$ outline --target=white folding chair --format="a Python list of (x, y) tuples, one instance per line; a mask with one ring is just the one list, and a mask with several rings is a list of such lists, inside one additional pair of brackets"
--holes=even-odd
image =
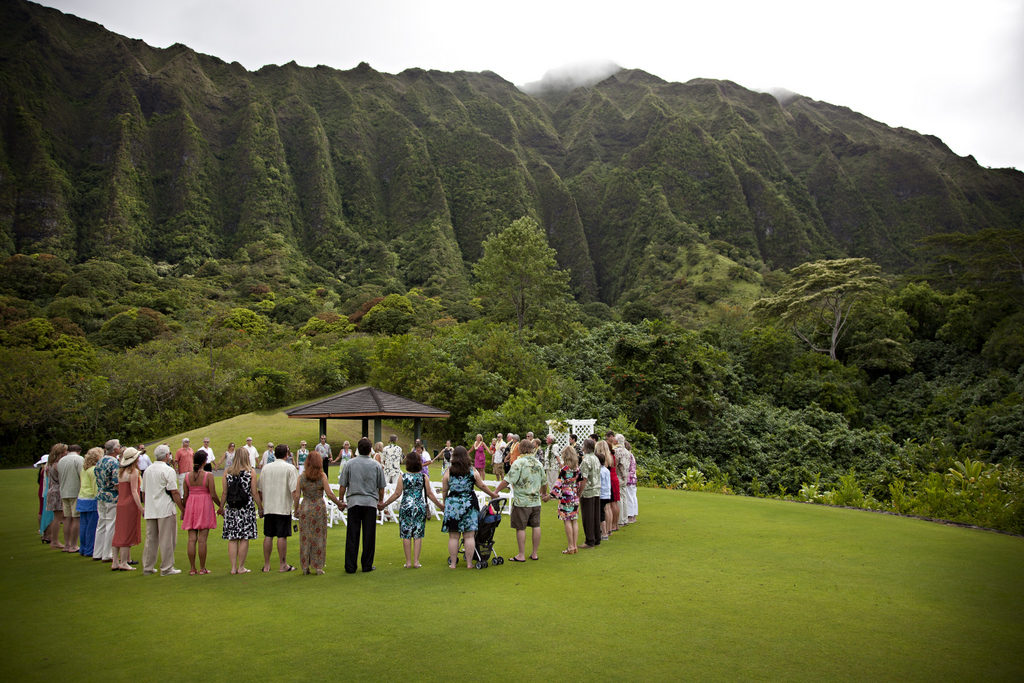
[[(429, 514), (436, 520), (442, 521), (444, 517), (443, 511), (439, 508), (428, 498), (428, 504)], [(431, 482), (431, 487), (436, 497), (440, 500), (442, 496), (442, 484), (440, 483)]]
[[(391, 522), (398, 523), (398, 518), (397, 509), (400, 501), (396, 500), (384, 509), (378, 511), (377, 518), (377, 524), (382, 525), (386, 522)], [(385, 487), (385, 498), (388, 498), (395, 492), (396, 485), (389, 485)]]
[[(343, 522), (347, 527), (347, 511), (341, 509), (325, 496), (325, 503), (327, 507), (328, 517), (328, 526), (331, 527), (339, 521)], [(337, 484), (331, 484), (331, 489), (337, 497), (340, 488)]]

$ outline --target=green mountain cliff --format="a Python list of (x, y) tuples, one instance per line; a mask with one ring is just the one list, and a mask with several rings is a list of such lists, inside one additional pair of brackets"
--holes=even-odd
[(349, 286), (397, 292), (414, 287), (455, 299), (469, 298), (469, 269), (487, 235), (526, 214), (542, 224), (579, 300), (616, 304), (644, 300), (682, 307), (717, 296), (697, 274), (725, 264), (734, 280), (758, 281), (762, 272), (824, 257), (868, 256), (892, 271), (914, 266), (916, 242), (933, 233), (1017, 227), (1024, 223), (1024, 173), (987, 169), (954, 154), (936, 138), (875, 122), (850, 110), (797, 96), (781, 101), (722, 80), (670, 83), (640, 71), (622, 70), (593, 86), (526, 94), (496, 74), (410, 70), (394, 75), (379, 73), (364, 63), (347, 72), (325, 67), (269, 66), (253, 72), (177, 45), (160, 50), (51, 9), (18, 0), (0, 6), (0, 255), (50, 253), (73, 263), (125, 250), (193, 272), (209, 259), (250, 259), (282, 277), (323, 269)]

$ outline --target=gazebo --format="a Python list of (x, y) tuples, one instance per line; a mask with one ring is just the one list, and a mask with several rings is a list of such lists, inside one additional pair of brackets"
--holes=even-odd
[(369, 421), (372, 417), (374, 424), (374, 441), (382, 441), (382, 418), (414, 419), (415, 438), (421, 438), (422, 419), (445, 419), (450, 417), (450, 413), (416, 401), (369, 386), (365, 386), (351, 390), (286, 411), (288, 418), (319, 420), (319, 430), (318, 435), (326, 433), (327, 419), (362, 419), (362, 436), (369, 437)]

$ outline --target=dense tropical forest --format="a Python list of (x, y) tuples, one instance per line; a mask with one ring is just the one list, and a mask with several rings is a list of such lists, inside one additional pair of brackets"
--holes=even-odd
[(645, 483), (876, 508), (1024, 531), (1024, 173), (990, 169), (953, 154), (936, 138), (881, 124), (843, 108), (796, 96), (783, 101), (721, 80), (668, 83), (640, 71), (622, 71), (593, 86), (525, 93), (495, 74), (410, 71), (388, 76), (364, 64), (350, 71), (285, 65), (252, 72), (178, 45), (163, 51), (29, 2), (8, 2), (0, 7), (0, 449), (4, 465), (27, 465), (54, 441), (145, 441), (248, 411), (279, 407), (366, 382), (452, 411), (452, 418), (426, 432), (432, 441), (509, 430), (545, 432), (545, 420), (588, 416), (625, 433), (635, 445)]

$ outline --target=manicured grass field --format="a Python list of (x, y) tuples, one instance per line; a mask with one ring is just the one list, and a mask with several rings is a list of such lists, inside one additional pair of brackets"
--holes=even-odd
[[(575, 679), (866, 680), (1022, 680), (1024, 671), (1024, 539), (863, 512), (741, 497), (640, 489), (640, 522), (619, 532), (598, 549), (563, 557), (564, 537), (551, 502), (544, 508), (541, 560), (474, 571), (446, 569), (446, 542), (437, 522), (428, 523), (421, 570), (404, 570), (397, 525), (378, 527), (377, 572), (343, 574), (344, 526), (329, 531), (326, 576), (270, 573), (229, 576), (226, 543), (212, 532), (208, 576), (161, 577), (109, 571), (108, 565), (56, 552), (37, 540), (34, 470), (0, 471), (3, 555), (0, 576), (3, 652), (1, 669), (7, 680), (229, 680)], [(506, 517), (497, 534), (497, 549), (504, 557), (514, 553), (514, 536)], [(188, 569), (183, 533), (178, 542), (177, 567)], [(251, 548), (248, 567), (260, 569), (261, 543)], [(292, 538), (288, 560), (298, 565), (297, 537)]]

